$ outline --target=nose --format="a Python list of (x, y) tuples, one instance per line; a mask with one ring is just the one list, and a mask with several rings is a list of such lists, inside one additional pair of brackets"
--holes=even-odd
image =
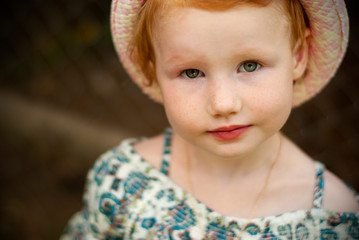
[(238, 113), (241, 109), (242, 103), (235, 80), (230, 78), (225, 79), (221, 78), (216, 80), (210, 81), (208, 88), (209, 89), (208, 96), (209, 97), (208, 110), (209, 114), (216, 118), (222, 117), (227, 118)]

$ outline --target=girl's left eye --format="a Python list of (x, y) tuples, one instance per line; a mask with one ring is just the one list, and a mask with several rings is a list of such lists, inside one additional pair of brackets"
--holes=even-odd
[(181, 71), (181, 76), (184, 76), (182, 77), (193, 79), (193, 78), (202, 77), (204, 75), (200, 70), (196, 69), (188, 69), (184, 70), (182, 73)]
[(259, 69), (262, 66), (259, 63), (251, 61), (247, 62), (246, 62), (242, 64), (239, 68), (239, 72), (253, 72)]

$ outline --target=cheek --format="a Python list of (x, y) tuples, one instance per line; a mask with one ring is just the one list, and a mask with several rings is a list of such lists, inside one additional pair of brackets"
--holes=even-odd
[(187, 96), (185, 91), (181, 91), (177, 85), (168, 84), (161, 87), (163, 98), (164, 105), (167, 117), (173, 128), (177, 126), (181, 127), (185, 126), (186, 128), (190, 128), (195, 126), (198, 122), (197, 117), (199, 110), (200, 105), (192, 95)]
[(257, 120), (262, 121), (271, 126), (275, 125), (281, 128), (284, 124), (288, 118), (292, 108), (292, 100), (293, 88), (291, 84), (284, 84), (275, 88), (266, 88), (262, 90), (260, 94), (256, 94), (256, 96), (253, 100), (253, 104), (249, 104), (252, 106), (251, 112), (256, 114)]

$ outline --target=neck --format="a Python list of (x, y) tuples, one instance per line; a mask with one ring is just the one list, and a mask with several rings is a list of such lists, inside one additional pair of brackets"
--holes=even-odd
[(209, 152), (191, 144), (174, 134), (174, 138), (183, 150), (184, 156), (182, 157), (184, 165), (187, 158), (189, 158), (191, 166), (194, 172), (201, 175), (208, 175), (224, 183), (232, 181), (234, 179), (241, 179), (253, 173), (260, 174), (265, 173), (271, 165), (277, 156), (280, 142), (280, 133), (274, 135), (261, 144), (253, 151), (248, 151), (248, 153), (232, 157), (226, 157), (215, 155)]

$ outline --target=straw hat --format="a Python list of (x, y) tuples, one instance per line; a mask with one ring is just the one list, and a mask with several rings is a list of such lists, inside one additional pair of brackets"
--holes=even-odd
[[(309, 19), (312, 34), (309, 46), (309, 60), (306, 74), (302, 81), (296, 81), (294, 88), (294, 100), (293, 105), (297, 106), (317, 94), (329, 81), (333, 76), (338, 68), (344, 56), (347, 47), (349, 31), (349, 22), (344, 0), (301, 0), (303, 6)], [(138, 13), (144, 1), (145, 0), (112, 0), (111, 17), (111, 27), (113, 39), (115, 47), (124, 67), (137, 85), (156, 102), (162, 102), (161, 92), (156, 84), (149, 86), (145, 84), (147, 81), (139, 66), (130, 59), (128, 48), (129, 43), (132, 38), (133, 27)]]

